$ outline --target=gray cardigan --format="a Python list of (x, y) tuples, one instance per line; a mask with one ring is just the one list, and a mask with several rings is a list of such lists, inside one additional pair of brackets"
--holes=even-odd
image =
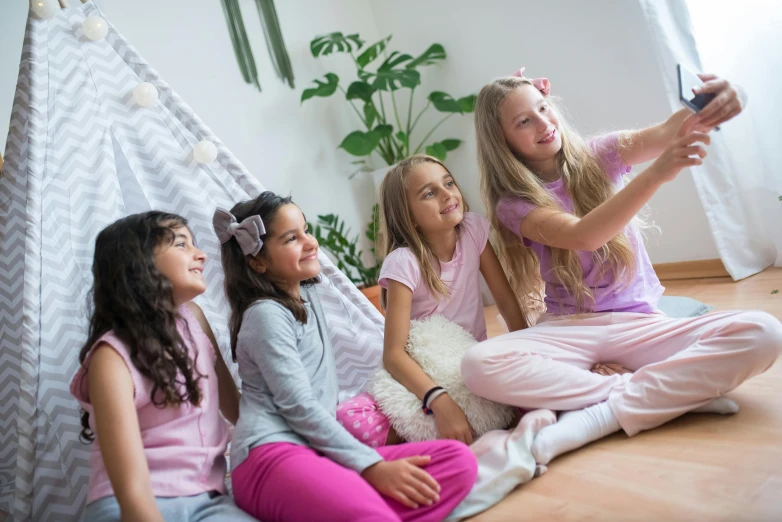
[(324, 314), (315, 289), (302, 288), (308, 320), (306, 325), (298, 322), (289, 310), (275, 301), (261, 300), (253, 304), (245, 313), (237, 339), (236, 354), (242, 386), (239, 419), (232, 438), (231, 465), (233, 470), (246, 459), (250, 450), (263, 444), (286, 442), (308, 446), (341, 465), (359, 472), (383, 459), (376, 451), (355, 439), (336, 419), (338, 392), (335, 363)]

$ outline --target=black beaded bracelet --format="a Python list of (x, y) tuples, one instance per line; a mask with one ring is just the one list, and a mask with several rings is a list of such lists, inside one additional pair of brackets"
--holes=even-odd
[(422, 403), (422, 409), (425, 414), (429, 415), (433, 413), (432, 410), (427, 407), (427, 402), (429, 397), (435, 392), (444, 389), (439, 386), (435, 386), (426, 392), (423, 398)]

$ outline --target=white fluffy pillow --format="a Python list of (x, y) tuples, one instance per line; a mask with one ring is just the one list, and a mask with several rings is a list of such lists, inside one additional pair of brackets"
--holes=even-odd
[[(491, 430), (507, 428), (514, 419), (515, 411), (513, 407), (501, 405), (474, 395), (464, 386), (460, 372), (460, 362), (466, 350), (477, 342), (470, 334), (458, 325), (439, 315), (412, 321), (406, 350), (436, 384), (444, 388), (455, 402), (462, 408), (478, 437)], [(368, 391), (378, 403), (383, 413), (388, 416), (391, 426), (405, 441), (421, 441), (437, 439), (438, 435), (433, 415), (426, 415), (422, 410), (421, 401), (381, 367), (369, 380)]]

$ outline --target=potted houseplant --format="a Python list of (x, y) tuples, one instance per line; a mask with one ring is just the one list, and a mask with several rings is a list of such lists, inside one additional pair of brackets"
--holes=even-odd
[[(382, 165), (390, 166), (410, 155), (423, 152), (444, 161), (448, 152), (460, 147), (461, 140), (452, 138), (436, 141), (430, 139), (435, 131), (452, 116), (474, 112), (476, 95), (471, 94), (458, 99), (443, 91), (433, 91), (427, 97), (427, 104), (413, 117), (413, 108), (416, 91), (421, 83), (420, 68), (442, 62), (447, 57), (442, 44), (433, 44), (417, 57), (397, 51), (387, 52), (392, 35), (366, 47), (358, 34), (345, 35), (336, 32), (314, 38), (310, 44), (312, 55), (317, 58), (334, 53), (348, 54), (356, 68), (356, 79), (345, 88), (336, 74), (329, 72), (321, 79), (314, 80), (315, 86), (304, 90), (301, 97), (301, 103), (315, 97), (329, 97), (339, 91), (360, 121), (363, 128), (350, 132), (338, 146), (358, 159), (353, 163), (361, 166), (353, 174), (371, 171), (370, 156), (379, 159)], [(432, 108), (444, 116), (425, 133), (418, 128), (421, 116)], [(408, 91), (407, 107), (400, 106), (404, 99), (400, 92)], [(423, 134), (423, 138), (415, 139), (419, 134)], [(397, 103), (398, 93), (402, 99)]]
[[(322, 248), (331, 253), (339, 269), (343, 271), (359, 288), (378, 310), (383, 313), (380, 303), (380, 288), (378, 284), (378, 280), (381, 264), (378, 260), (374, 246), (370, 250), (373, 262), (366, 264), (363, 260), (363, 251), (358, 248), (359, 239), (358, 235), (351, 237), (349, 228), (346, 228), (344, 221), (337, 214), (317, 215), (317, 225), (308, 224), (310, 229)], [(376, 203), (373, 207), (372, 220), (367, 224), (365, 235), (372, 245), (375, 245), (379, 223), (379, 210)]]

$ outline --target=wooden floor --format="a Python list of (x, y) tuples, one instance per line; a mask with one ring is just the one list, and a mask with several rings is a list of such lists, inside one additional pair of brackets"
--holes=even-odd
[[(677, 522), (782, 522), (782, 363), (781, 359), (768, 372), (749, 381), (729, 394), (741, 407), (739, 414), (727, 417), (708, 414), (689, 414), (657, 429), (639, 434), (631, 439), (620, 433), (559, 458), (550, 464), (548, 473), (520, 487), (495, 507), (473, 518), (471, 522), (527, 521), (544, 522), (641, 522), (654, 521)], [(729, 278), (672, 281), (665, 283), (666, 294), (692, 297), (723, 310), (738, 309), (762, 309), (782, 320), (782, 269), (771, 269), (735, 284)], [(490, 335), (500, 333), (495, 307), (488, 307), (486, 312)]]

